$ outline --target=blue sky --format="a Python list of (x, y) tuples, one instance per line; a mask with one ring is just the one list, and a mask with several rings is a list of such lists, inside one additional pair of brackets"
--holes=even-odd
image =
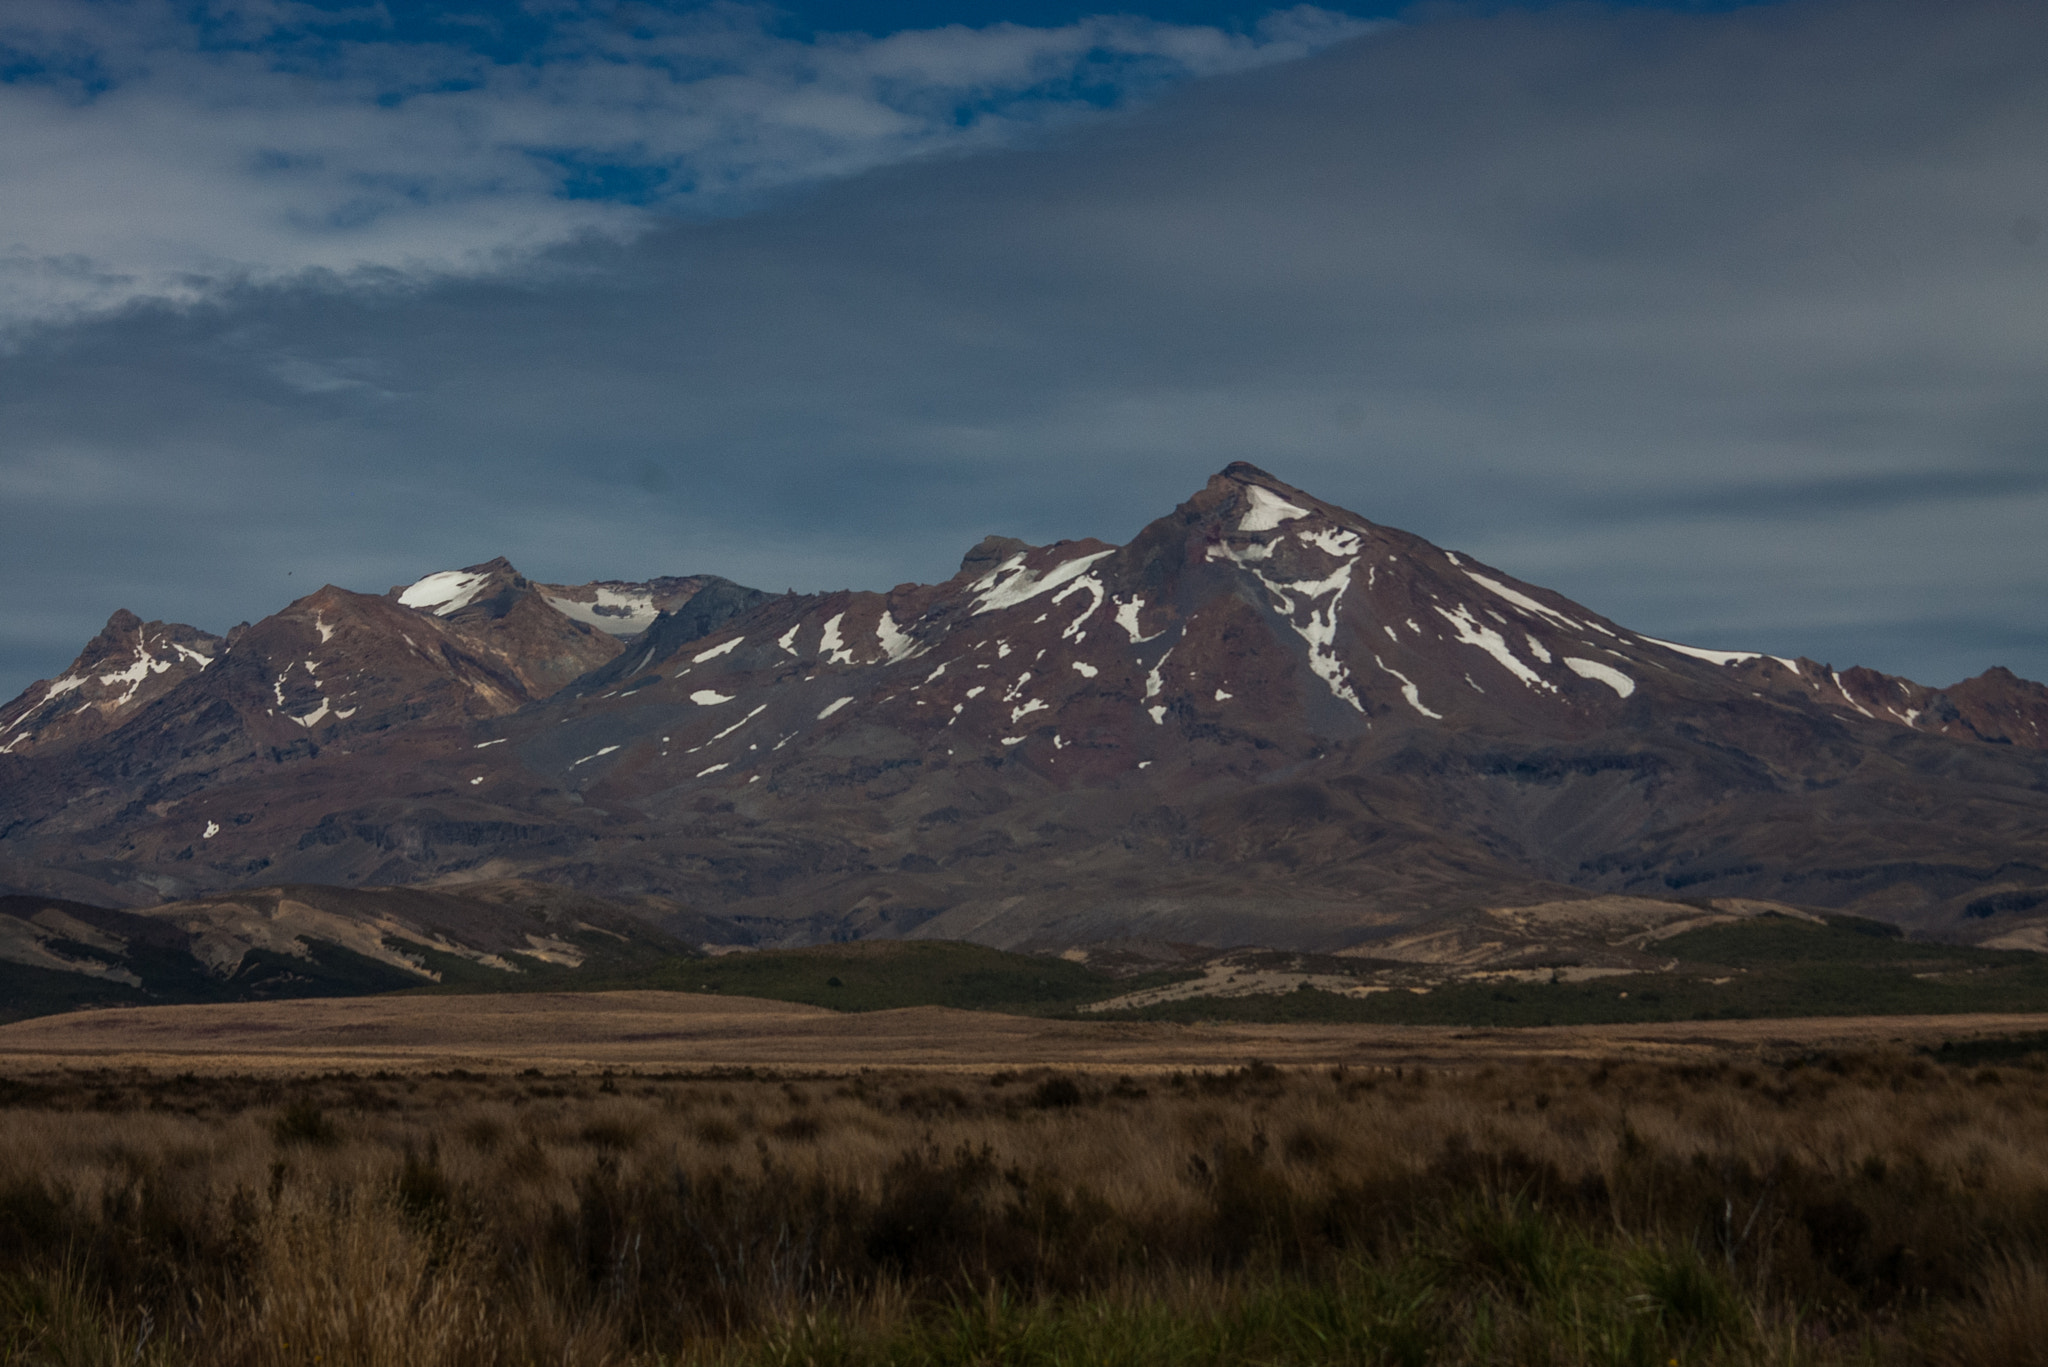
[(778, 590), (941, 579), (981, 534), (1127, 537), (1232, 459), (1250, 459), (1325, 497), (1476, 555), (1661, 637), (1886, 667), (1939, 685), (1998, 663), (2048, 676), (2048, 399), (2048, 165), (2041, 160), (2048, 10), (1999, 0), (1786, 0), (1771, 4), (1374, 5), (602, 4), (573, 0), (458, 6), (256, 0), (12, 0), (0, 14), (0, 695), (58, 671), (116, 607), (220, 630), (328, 581), (368, 591), (501, 553), (545, 580), (713, 571)]

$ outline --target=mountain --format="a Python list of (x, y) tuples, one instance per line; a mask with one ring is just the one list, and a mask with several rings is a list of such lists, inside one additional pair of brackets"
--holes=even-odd
[(28, 753), (90, 739), (117, 727), (133, 712), (199, 674), (211, 665), (224, 644), (223, 639), (189, 626), (153, 621), (146, 623), (127, 610), (118, 610), (60, 678), (37, 682), (0, 710), (0, 754)]
[(628, 640), (595, 631), (502, 562), (432, 577), (379, 599), (328, 588), (225, 644), (215, 660), (94, 737), (0, 758), (0, 880), (43, 894), (140, 904), (266, 882), (368, 886), (520, 878), (675, 903), (688, 924), (752, 944), (915, 936), (1054, 950), (1127, 939), (1365, 953), (1458, 915), (1593, 897), (1753, 899), (1851, 912), (1966, 939), (2021, 934), (2048, 910), (2048, 689), (1998, 670), (1946, 689), (1800, 658), (1706, 650), (1649, 638), (1504, 571), (1347, 512), (1239, 463), (1127, 543), (982, 541), (946, 583), (776, 598), (707, 580), (679, 600), (614, 585), (587, 586), (589, 614), (627, 626), (658, 611)]

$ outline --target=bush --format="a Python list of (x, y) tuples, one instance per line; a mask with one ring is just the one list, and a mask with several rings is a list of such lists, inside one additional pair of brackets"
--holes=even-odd
[(288, 1102), (275, 1118), (272, 1128), (274, 1140), (280, 1146), (299, 1144), (321, 1147), (332, 1147), (340, 1142), (340, 1131), (310, 1098), (301, 1097)]

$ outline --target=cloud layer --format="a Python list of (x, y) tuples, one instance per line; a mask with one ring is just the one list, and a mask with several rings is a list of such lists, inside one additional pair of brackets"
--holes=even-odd
[(1878, 666), (1942, 685), (1997, 663), (2048, 678), (2048, 402), (2038, 378), (2048, 357), (2048, 69), (2048, 11), (2036, 5), (1857, 0), (1694, 15), (1578, 9), (1418, 22), (1296, 62), (1212, 79), (1024, 149), (899, 162), (757, 212), (555, 248), (514, 274), (439, 281), (316, 280), (231, 290), (199, 308), (146, 308), (40, 336), (0, 367), (0, 581), (0, 666), (20, 681), (56, 669), (115, 605), (219, 629), (328, 581), (372, 589), (501, 553), (543, 579), (711, 570), (777, 590), (943, 577), (980, 534), (1127, 537), (1231, 459), (1248, 458), (1328, 498), (1478, 556), (1663, 638)]
[(13, 0), (0, 15), (0, 185), (0, 326), (74, 317), (149, 296), (189, 300), (232, 280), (279, 281), (307, 271), (483, 274), (518, 266), (540, 249), (587, 235), (626, 239), (662, 215), (731, 214), (791, 189), (909, 159), (990, 148), (1081, 114), (1123, 105), (1175, 83), (1297, 58), (1369, 26), (1310, 6), (1272, 14), (1246, 34), (1132, 18), (1093, 18), (1055, 28), (957, 26), (885, 35), (780, 36), (769, 7), (726, 3), (682, 13), (585, 1), (527, 8), (524, 39), (509, 58), (491, 44), (403, 37), (374, 5), (333, 12), (277, 0), (238, 0), (193, 8), (164, 0)]

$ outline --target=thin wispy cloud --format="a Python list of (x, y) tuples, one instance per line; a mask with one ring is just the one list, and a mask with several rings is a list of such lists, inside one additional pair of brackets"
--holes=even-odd
[(1126, 106), (1179, 82), (1300, 58), (1371, 25), (1309, 5), (1277, 12), (1244, 33), (1130, 17), (1095, 17), (1057, 27), (959, 25), (891, 34), (783, 35), (767, 6), (717, 5), (681, 13), (584, 1), (526, 8), (520, 16), (533, 33), (509, 55), (448, 22), (434, 40), (400, 33), (377, 5), (337, 11), (267, 0), (188, 6), (164, 0), (12, 0), (0, 22), (0, 330), (108, 310), (141, 298), (194, 299), (227, 282), (271, 282), (312, 271), (427, 275), (492, 273), (579, 236), (628, 239), (662, 218), (719, 216), (756, 207), (780, 193), (915, 158), (988, 149), (1087, 114)]

